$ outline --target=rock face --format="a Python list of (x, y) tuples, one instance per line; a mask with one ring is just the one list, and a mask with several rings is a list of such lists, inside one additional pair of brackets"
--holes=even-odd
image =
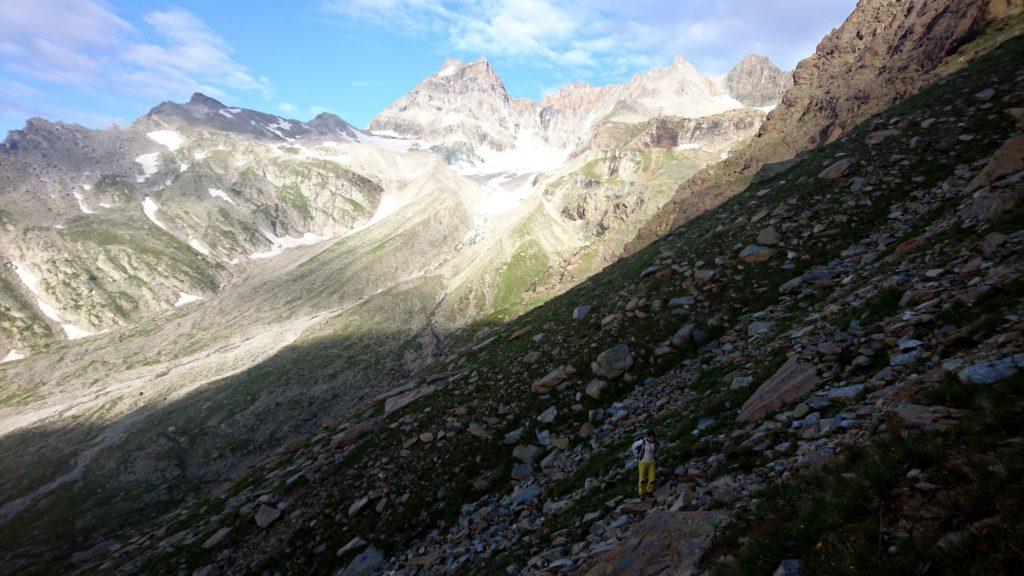
[(766, 57), (752, 54), (747, 56), (743, 60), (730, 70), (725, 80), (725, 86), (731, 96), (746, 106), (753, 107), (774, 107), (781, 101), (786, 91), (793, 86), (792, 73), (788, 73), (779, 68)]
[[(677, 58), (670, 66), (635, 75), (628, 83), (598, 87), (582, 83), (570, 84), (539, 102), (511, 98), (498, 75), (485, 58), (469, 64), (450, 58), (437, 72), (390, 106), (370, 122), (369, 130), (386, 135), (396, 135), (421, 141), (423, 145), (447, 155), (449, 160), (476, 162), (481, 149), (508, 151), (525, 144), (548, 145), (558, 150), (573, 151), (586, 143), (592, 130), (601, 122), (636, 123), (660, 117), (700, 118), (750, 106), (770, 106), (782, 99), (780, 89), (788, 76), (763, 57), (748, 57), (736, 67), (731, 86), (706, 77), (684, 58)], [(745, 99), (764, 103), (746, 104), (734, 97), (729, 86), (741, 91)]]
[(737, 417), (740, 421), (752, 421), (760, 419), (770, 412), (774, 411), (790, 402), (803, 398), (816, 388), (819, 382), (816, 370), (813, 365), (803, 364), (796, 358), (791, 358), (770, 377), (770, 378), (760, 385), (742, 406)]
[(715, 535), (727, 522), (728, 516), (722, 512), (709, 511), (677, 512), (658, 510), (650, 513), (626, 535), (623, 541), (607, 552), (586, 572), (587, 576), (604, 576), (610, 574), (621, 576), (657, 576), (663, 574), (689, 574), (695, 571), (704, 553), (710, 546)]
[(502, 81), (486, 59), (467, 64), (449, 58), (436, 74), (426, 79), (374, 118), (369, 125), (370, 131), (392, 133), (422, 140), (430, 145), (451, 145), (460, 141), (474, 147), (485, 146), (495, 150), (505, 150), (513, 147), (520, 130), (538, 127), (529, 102), (514, 100), (507, 92)]

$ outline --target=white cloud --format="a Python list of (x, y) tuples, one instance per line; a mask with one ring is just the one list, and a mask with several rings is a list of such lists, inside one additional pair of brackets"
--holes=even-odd
[(686, 57), (707, 73), (722, 73), (749, 52), (765, 53), (784, 67), (793, 67), (800, 58), (810, 55), (807, 47), (816, 42), (854, 8), (855, 0), (788, 0), (784, 3), (756, 0), (682, 0), (670, 3), (663, 0), (422, 0), (322, 0), (323, 10), (350, 23), (368, 24), (402, 34), (433, 35), (442, 49), (471, 57), (480, 55), (564, 69), (583, 74), (619, 75), (670, 61), (676, 54)]
[(82, 89), (99, 90), (111, 95), (138, 96), (148, 100), (180, 98), (194, 91), (203, 91), (217, 97), (225, 96), (226, 91), (235, 90), (267, 94), (272, 90), (267, 78), (254, 76), (231, 57), (232, 47), (191, 12), (175, 7), (143, 15), (144, 29), (138, 29), (116, 14), (110, 5), (102, 0), (3, 0), (0, 4), (0, 68), (12, 76)]
[(277, 105), (277, 109), (282, 112), (292, 114), (290, 113), (295, 113), (299, 108), (293, 104), (289, 102), (282, 102)]

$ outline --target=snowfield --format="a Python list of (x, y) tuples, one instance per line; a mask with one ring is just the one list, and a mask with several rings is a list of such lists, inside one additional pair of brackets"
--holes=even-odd
[(208, 188), (208, 192), (210, 196), (216, 198), (220, 198), (231, 204), (236, 204), (234, 200), (227, 195), (223, 190), (212, 188)]
[(142, 202), (143, 211), (147, 218), (160, 228), (167, 230), (167, 226), (156, 218), (156, 213), (159, 209), (158, 204), (147, 195)]
[(159, 168), (159, 155), (158, 151), (153, 153), (139, 155), (133, 160), (142, 167), (143, 175), (137, 176), (136, 181), (140, 183), (145, 181), (151, 176), (157, 172)]
[(180, 135), (175, 130), (160, 130), (147, 133), (147, 136), (154, 141), (164, 146), (173, 152), (180, 148), (184, 141)]

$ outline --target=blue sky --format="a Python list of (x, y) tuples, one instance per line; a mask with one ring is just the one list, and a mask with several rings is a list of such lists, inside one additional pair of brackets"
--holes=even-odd
[(747, 53), (763, 53), (788, 70), (811, 53), (822, 36), (845, 20), (856, 0), (313, 0), (284, 3), (267, 0), (229, 1), (1, 0), (0, 9), (0, 134), (22, 126), (28, 117), (39, 116), (97, 127), (128, 123), (163, 100), (183, 101), (198, 90), (232, 104), (304, 120), (328, 110), (363, 128), (373, 116), (433, 72), (450, 56), (469, 61), (485, 56), (491, 61), (513, 96), (536, 99), (566, 83), (579, 80), (599, 84), (624, 81), (636, 72), (667, 64), (678, 54), (691, 61), (705, 74), (720, 76)]

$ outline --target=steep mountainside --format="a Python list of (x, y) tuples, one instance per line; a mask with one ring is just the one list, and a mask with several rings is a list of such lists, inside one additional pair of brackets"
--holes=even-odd
[[(80, 573), (567, 574), (919, 574), (922, 566), (939, 574), (1012, 574), (1020, 563), (1024, 402), (1024, 350), (1021, 345), (1024, 268), (1024, 157), (1021, 153), (1024, 37), (1018, 35), (892, 109), (886, 110), (545, 305), (494, 329), (463, 332), (447, 357), (311, 437), (291, 443), (236, 482), (150, 526), (78, 555)], [(635, 467), (625, 448), (646, 428), (657, 429), (663, 444), (654, 499), (634, 499)]]
[[(645, 226), (628, 249), (633, 251), (741, 190), (765, 164), (784, 162), (807, 150), (832, 141), (853, 125), (918, 91), (925, 84), (965, 64), (974, 54), (960, 49), (999, 22), (1017, 22), (1024, 5), (1021, 0), (909, 0), (861, 0), (842, 26), (823, 38), (814, 55), (799, 64), (793, 74), (794, 85), (769, 116), (749, 147), (726, 162), (708, 169), (681, 184), (674, 197), (663, 206), (658, 215)], [(971, 50), (985, 52), (991, 45), (973, 46)], [(1013, 34), (1015, 26), (1006, 24), (1007, 34)], [(763, 174), (770, 174), (782, 166), (776, 166)]]

